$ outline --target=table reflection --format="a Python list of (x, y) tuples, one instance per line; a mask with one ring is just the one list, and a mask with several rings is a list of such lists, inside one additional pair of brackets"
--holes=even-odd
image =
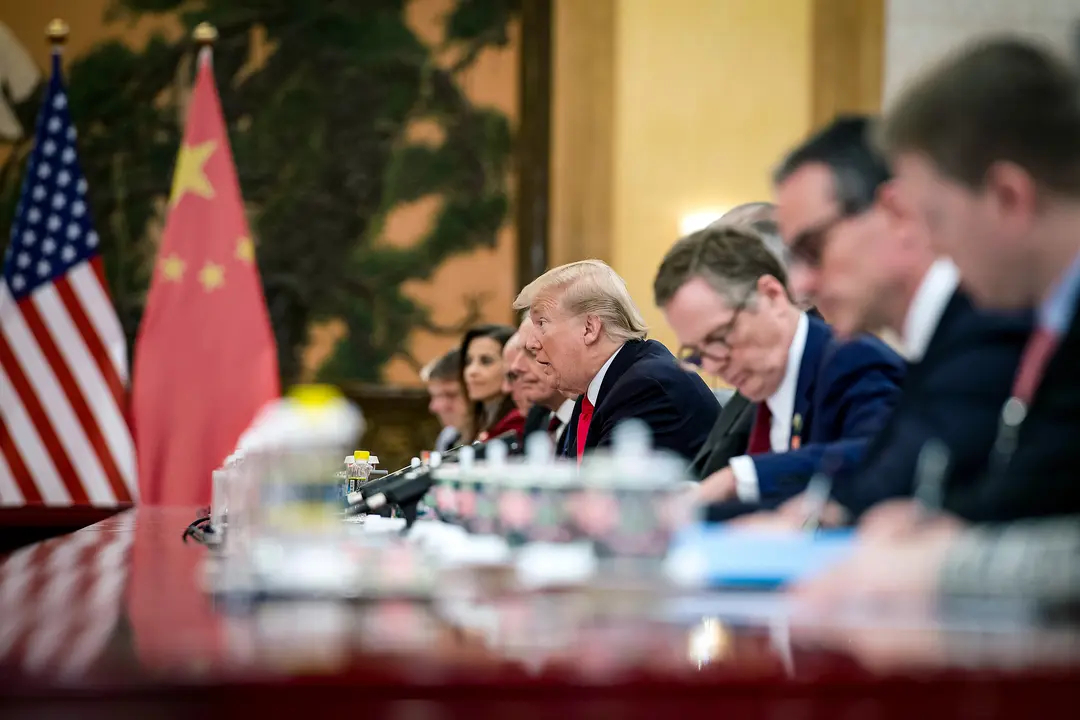
[(810, 617), (779, 595), (700, 592), (684, 594), (658, 586), (613, 584), (544, 592), (517, 592), (496, 575), (461, 573), (446, 581), (433, 601), (387, 600), (375, 602), (285, 601), (235, 605), (206, 594), (201, 575), (207, 549), (179, 541), (190, 512), (140, 508), (73, 534), (28, 547), (0, 561), (0, 676), (32, 678), (47, 685), (219, 682), (242, 678), (268, 682), (298, 676), (354, 677), (374, 672), (385, 682), (453, 685), (462, 681), (495, 682), (507, 677), (564, 680), (601, 686), (642, 677), (692, 683), (738, 680), (800, 681), (838, 672), (871, 678), (943, 671), (1032, 672), (1080, 668), (1080, 634), (1076, 628), (1043, 627), (1023, 616), (959, 622), (949, 616), (876, 617), (871, 613)]

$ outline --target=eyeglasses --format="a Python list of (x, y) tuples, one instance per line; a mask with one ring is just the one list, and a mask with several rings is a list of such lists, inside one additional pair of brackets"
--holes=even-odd
[(728, 338), (734, 330), (741, 314), (748, 306), (755, 293), (753, 288), (735, 307), (730, 319), (707, 334), (701, 345), (697, 347), (687, 346), (680, 348), (678, 356), (680, 361), (695, 366), (700, 367), (705, 358), (717, 362), (722, 362), (732, 349)]
[(824, 250), (828, 243), (830, 233), (838, 224), (852, 217), (853, 213), (840, 213), (832, 218), (822, 222), (796, 235), (788, 247), (790, 263), (801, 264), (811, 268), (819, 267)]

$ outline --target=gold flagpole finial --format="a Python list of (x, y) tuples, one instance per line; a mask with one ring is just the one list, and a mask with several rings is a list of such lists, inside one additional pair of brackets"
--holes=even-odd
[(218, 33), (215, 27), (211, 24), (206, 22), (201, 22), (194, 30), (192, 36), (194, 41), (199, 45), (204, 47), (212, 45), (217, 39)]
[(53, 47), (61, 46), (67, 41), (69, 33), (69, 26), (63, 19), (55, 18), (47, 25), (45, 33), (48, 40)]

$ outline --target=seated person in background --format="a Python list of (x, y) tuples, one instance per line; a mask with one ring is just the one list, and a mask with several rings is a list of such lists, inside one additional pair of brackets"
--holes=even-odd
[(753, 404), (754, 423), (747, 439), (732, 436), (722, 451), (725, 466), (703, 479), (697, 489), (697, 499), (704, 503), (743, 502), (710, 508), (708, 516), (716, 521), (761, 505), (772, 507), (802, 491), (813, 474), (829, 464), (852, 465), (861, 460), (868, 442), (885, 423), (894, 406), (904, 372), (903, 360), (877, 338), (863, 337), (842, 344), (833, 339), (830, 327), (800, 310), (788, 295), (786, 271), (756, 232), (733, 226), (715, 225), (681, 239), (664, 258), (654, 282), (655, 299), (689, 356), (694, 354), (705, 370), (720, 376)]
[[(870, 118), (858, 116), (838, 119), (787, 155), (775, 175), (781, 230), (790, 247), (789, 280), (793, 292), (812, 301), (825, 312), (838, 336), (889, 329), (900, 336), (909, 366), (898, 405), (882, 432), (873, 440), (863, 463), (851, 475), (833, 477), (833, 497), (854, 516), (873, 504), (889, 498), (911, 496), (917, 459), (924, 444), (934, 437), (949, 450), (948, 482), (967, 482), (984, 472), (997, 429), (999, 409), (1008, 397), (1012, 379), (1031, 327), (1028, 315), (999, 316), (978, 311), (958, 285), (958, 272), (952, 262), (934, 253), (923, 218), (898, 195), (886, 162), (869, 143)], [(793, 499), (787, 514), (795, 526), (802, 524), (803, 504)]]
[(519, 332), (515, 332), (503, 347), (502, 355), (505, 372), (504, 379), (503, 392), (511, 397), (515, 406), (522, 415), (527, 418), (533, 404), (525, 395), (518, 374), (513, 367), (523, 353), (523, 342)]
[(468, 412), (461, 382), (460, 350), (455, 348), (431, 362), (421, 370), (420, 376), (427, 388), (430, 398), (428, 408), (430, 412), (438, 418), (443, 427), (436, 440), (434, 450), (442, 453), (460, 443), (461, 437), (468, 432)]
[[(525, 427), (525, 437), (538, 431), (548, 432), (556, 448), (561, 448), (565, 432), (574, 411), (575, 399), (569, 398), (555, 388), (552, 373), (537, 361), (531, 352), (525, 347), (517, 357), (510, 368), (520, 386), (521, 395), (534, 405), (526, 416)], [(519, 327), (518, 334), (523, 340), (523, 346), (527, 345), (530, 334), (534, 331), (532, 322), (527, 316)]]
[[(912, 200), (927, 220), (933, 245), (956, 262), (965, 288), (977, 306), (1008, 311), (1036, 306), (1035, 328), (1021, 358), (987, 474), (977, 482), (944, 492), (945, 514), (928, 523), (914, 501), (883, 517), (876, 509), (860, 524), (860, 532), (875, 539), (861, 542), (852, 558), (804, 584), (800, 591), (812, 598), (864, 597), (923, 603), (950, 583), (991, 596), (1037, 592), (1042, 596), (1064, 593), (1074, 602), (1077, 597), (1077, 514), (1080, 510), (1080, 441), (1080, 377), (1076, 371), (1080, 350), (1080, 149), (1080, 78), (1069, 65), (1032, 43), (1012, 38), (979, 42), (940, 63), (902, 92), (884, 121), (881, 136), (901, 196)], [(958, 518), (1004, 525), (964, 528)], [(1071, 518), (1028, 520), (1037, 516), (1067, 515)], [(903, 538), (883, 543), (882, 537)]]
[(514, 303), (515, 309), (528, 309), (534, 330), (528, 334), (526, 346), (550, 375), (555, 388), (563, 393), (579, 395), (562, 449), (565, 456), (580, 458), (589, 450), (610, 445), (616, 424), (633, 417), (644, 422), (652, 429), (654, 446), (672, 451), (689, 460), (698, 452), (718, 414), (719, 405), (703, 379), (680, 368), (673, 355), (660, 343), (646, 338), (647, 328), (622, 279), (608, 265), (596, 260), (587, 260), (553, 268), (524, 288)]
[(1034, 44), (1016, 40), (1001, 40), (977, 45), (938, 68), (903, 95), (883, 123), (882, 142), (891, 155), (900, 193), (911, 200), (927, 219), (932, 243), (958, 265), (965, 289), (978, 306), (1004, 311), (1035, 307), (1035, 328), (1020, 360), (1009, 400), (1001, 412), (1002, 426), (987, 475), (976, 482), (947, 486), (943, 504), (950, 513), (971, 522), (1005, 521), (1036, 516), (1080, 513), (1080, 442), (1080, 377), (1076, 370), (1080, 357), (1080, 178), (1080, 101), (1076, 98), (1080, 78), (1071, 67)]
[(908, 608), (932, 608), (938, 601), (950, 599), (1013, 600), (1031, 602), (1044, 609), (1075, 609), (1080, 600), (1080, 516), (1032, 519), (992, 525), (964, 527), (947, 523), (933, 524), (898, 543), (862, 542), (847, 561), (827, 572), (795, 586), (794, 594), (807, 605), (834, 612), (846, 603), (867, 603)]
[[(705, 443), (692, 461), (691, 474), (697, 479), (702, 480), (725, 467), (732, 456), (731, 446), (737, 448), (736, 452), (741, 453), (747, 445), (753, 418), (753, 403), (732, 388), (726, 390), (722, 395), (719, 390), (714, 390), (722, 409)], [(767, 202), (751, 202), (735, 207), (713, 223), (710, 227), (734, 226), (748, 228), (757, 232), (765, 243), (766, 248), (776, 255), (782, 266), (786, 265), (787, 249), (780, 237), (775, 217), (775, 205)], [(691, 354), (681, 360), (683, 366), (696, 372), (701, 366), (695, 355)]]
[(524, 425), (524, 417), (515, 405), (512, 397), (503, 391), (505, 379), (505, 370), (502, 352), (504, 346), (514, 333), (514, 328), (503, 325), (482, 325), (465, 332), (459, 353), (463, 359), (461, 380), (466, 392), (469, 403), (469, 419), (473, 432), (463, 438), (465, 442), (482, 442), (514, 430), (520, 438)]

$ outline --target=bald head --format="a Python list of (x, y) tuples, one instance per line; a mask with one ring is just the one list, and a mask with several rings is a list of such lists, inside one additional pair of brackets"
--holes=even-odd
[(781, 262), (786, 269), (788, 262), (787, 248), (780, 234), (776, 214), (777, 206), (770, 202), (751, 202), (734, 207), (709, 226), (734, 226), (753, 230), (763, 238), (767, 247)]
[(716, 221), (728, 224), (747, 225), (752, 227), (754, 223), (765, 222), (776, 223), (776, 206), (770, 202), (750, 202), (734, 207)]

